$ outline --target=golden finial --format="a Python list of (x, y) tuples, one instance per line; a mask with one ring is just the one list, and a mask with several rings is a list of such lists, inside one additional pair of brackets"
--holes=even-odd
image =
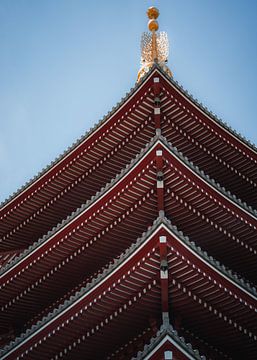
[(149, 8), (148, 7), (147, 14), (148, 18), (151, 19), (156, 19), (158, 18), (160, 13), (159, 14), (159, 10), (155, 7), (153, 6)]
[(170, 70), (166, 64), (168, 57), (169, 47), (167, 34), (164, 32), (155, 33), (158, 31), (159, 27), (158, 21), (156, 20), (159, 16), (159, 10), (155, 7), (150, 7), (147, 11), (147, 15), (149, 19), (148, 24), (148, 28), (151, 33), (145, 32), (142, 34), (141, 43), (141, 68), (138, 74), (138, 81), (150, 70), (154, 63), (158, 63), (169, 76), (173, 76)]
[(157, 31), (159, 27), (158, 22), (156, 20), (152, 19), (150, 21), (149, 19), (148, 26), (148, 27), (151, 32), (153, 31)]
[(153, 31), (157, 31), (159, 27), (158, 23), (156, 19), (157, 19), (159, 15), (159, 11), (158, 9), (154, 7), (150, 7), (147, 11), (147, 15), (150, 20), (149, 20), (148, 24), (148, 28), (151, 32)]

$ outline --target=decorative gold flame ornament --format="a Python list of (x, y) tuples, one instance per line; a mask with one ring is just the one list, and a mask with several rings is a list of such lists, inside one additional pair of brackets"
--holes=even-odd
[(149, 19), (148, 24), (148, 28), (151, 33), (147, 32), (143, 32), (141, 39), (141, 67), (138, 73), (137, 81), (139, 81), (152, 67), (154, 63), (157, 63), (168, 75), (172, 77), (172, 73), (166, 64), (168, 60), (169, 50), (169, 46), (168, 37), (166, 32), (161, 32), (157, 33), (159, 26), (157, 19), (159, 15), (159, 10), (154, 7), (150, 7), (147, 12), (147, 15)]

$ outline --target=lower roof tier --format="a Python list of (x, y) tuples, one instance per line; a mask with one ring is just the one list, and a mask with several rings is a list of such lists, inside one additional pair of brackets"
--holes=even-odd
[[(0, 329), (11, 323), (15, 329), (23, 327), (24, 323), (65, 294), (76, 285), (84, 282), (92, 276), (97, 274), (99, 270), (128, 248), (135, 239), (151, 224), (157, 215), (156, 195), (154, 190), (156, 179), (155, 165), (150, 156), (146, 163), (146, 168), (140, 173), (135, 171), (131, 175), (134, 186), (127, 186), (127, 182), (118, 185), (120, 190), (119, 195), (111, 195), (107, 193), (102, 201), (95, 203), (93, 207), (89, 207), (86, 212), (83, 224), (74, 226), (75, 231), (70, 230), (67, 237), (61, 236), (57, 242), (49, 247), (46, 242), (45, 252), (40, 250), (39, 260), (36, 254), (36, 262), (32, 262), (33, 266), (28, 266), (25, 270), (14, 276), (8, 281), (2, 277), (1, 281), (2, 295), (0, 301), (2, 312), (0, 316)], [(15, 314), (19, 311), (19, 319)]]
[(132, 165), (124, 171), (116, 180), (94, 199), (51, 233), (37, 243), (6, 269), (1, 278), (1, 298), (0, 303), (2, 312), (0, 316), (1, 332), (5, 332), (9, 324), (16, 331), (20, 331), (25, 326), (32, 324), (52, 308), (56, 306), (67, 297), (71, 290), (87, 283), (109, 262), (120, 254), (151, 224), (158, 214), (157, 208), (156, 175), (156, 149), (162, 152), (164, 160), (165, 212), (174, 224), (205, 250), (227, 266), (244, 274), (247, 278), (254, 279), (256, 264), (250, 245), (254, 244), (256, 232), (251, 225), (252, 215), (211, 186), (206, 179), (202, 178), (200, 173), (193, 172), (190, 163), (185, 163), (179, 154), (163, 140), (154, 140)]
[[(257, 328), (255, 318), (256, 296), (252, 290), (244, 285), (208, 258), (165, 219), (159, 218), (151, 228), (117, 260), (92, 281), (47, 315), (6, 347), (1, 354), (1, 359), (65, 359), (97, 358), (102, 359), (109, 357), (124, 344), (128, 342), (137, 334), (141, 334), (153, 324), (160, 326), (165, 303), (165, 296), (168, 296), (168, 310), (172, 321), (178, 330), (189, 329), (213, 349), (233, 358), (238, 355), (251, 359), (256, 352)], [(163, 245), (166, 250), (167, 265), (162, 263)]]

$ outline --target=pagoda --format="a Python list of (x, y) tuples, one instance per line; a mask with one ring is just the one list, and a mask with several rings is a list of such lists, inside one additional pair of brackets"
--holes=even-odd
[(1, 205), (0, 273), (0, 359), (34, 360), (85, 359), (120, 359), (182, 360), (187, 359), (256, 359), (257, 353), (256, 283), (257, 277), (257, 149), (198, 102), (175, 81), (168, 66), (168, 41), (166, 33), (158, 31), (158, 10), (152, 6), (148, 11), (148, 31), (142, 35), (141, 67), (136, 85), (107, 116), (63, 154)]

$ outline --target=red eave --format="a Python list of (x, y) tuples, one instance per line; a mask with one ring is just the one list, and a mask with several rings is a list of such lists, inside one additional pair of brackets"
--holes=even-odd
[[(36, 249), (29, 252), (27, 256), (18, 263), (15, 264), (2, 275), (1, 280), (5, 281), (6, 276), (10, 277), (18, 273), (21, 269), (20, 267), (28, 266), (35, 259), (46, 251), (48, 251), (57, 242), (64, 238), (64, 236), (80, 225), (83, 221), (87, 219), (101, 207), (103, 203), (108, 202), (113, 196), (113, 194), (119, 192), (124, 186), (124, 182), (129, 183), (135, 176), (137, 172), (144, 168), (149, 161), (154, 160), (155, 156), (154, 147), (140, 162), (140, 168), (135, 168), (122, 180), (111, 189), (102, 195), (97, 201), (86, 208), (86, 210), (81, 213), (63, 226), (59, 226), (58, 231), (54, 231), (52, 236), (48, 237), (47, 241), (40, 242), (39, 246), (34, 248)], [(239, 206), (238, 206), (219, 192), (198, 175), (195, 173), (188, 167), (176, 156), (172, 152), (165, 144), (161, 143), (160, 144), (165, 150), (165, 156), (167, 160), (169, 159), (171, 166), (176, 168), (182, 172), (180, 176), (189, 180), (194, 187), (196, 183), (197, 185), (196, 189), (201, 189), (201, 192), (208, 194), (211, 200), (222, 208), (236, 218), (251, 230), (252, 226), (256, 231), (257, 219)], [(172, 213), (170, 215), (172, 219)]]
[[(13, 359), (23, 352), (30, 355), (29, 359), (36, 359), (40, 350), (42, 357), (48, 346), (58, 352), (63, 351), (62, 346), (67, 347), (68, 334), (74, 326), (84, 332), (83, 327), (89, 322), (92, 333), (87, 341), (90, 341), (91, 336), (98, 336), (98, 330), (104, 331), (106, 323), (100, 319), (108, 318), (114, 312), (110, 319), (117, 317), (116, 328), (123, 325), (118, 321), (124, 311), (129, 311), (130, 315), (125, 322), (132, 321), (138, 323), (140, 313), (141, 321), (146, 321), (141, 312), (137, 313), (138, 321), (132, 316), (136, 308), (136, 303), (143, 304), (145, 313), (151, 312), (153, 316), (158, 316), (158, 282), (159, 265), (158, 260), (158, 242), (160, 237), (166, 236), (168, 241), (169, 284), (171, 288), (170, 297), (170, 311), (183, 311), (187, 313), (193, 311), (192, 316), (198, 316), (201, 330), (205, 327), (207, 335), (211, 337), (214, 330), (219, 323), (220, 334), (226, 334), (228, 328), (231, 333), (227, 340), (227, 346), (231, 348), (233, 342), (231, 338), (232, 332), (238, 343), (235, 347), (244, 347), (249, 355), (252, 351), (251, 342), (244, 343), (245, 336), (254, 337), (251, 329), (255, 323), (253, 315), (256, 307), (256, 297), (249, 293), (204, 259), (178, 236), (168, 224), (160, 224), (143, 242), (139, 241), (136, 246), (132, 247), (125, 257), (121, 257), (120, 261), (98, 280), (72, 298), (64, 307), (60, 306), (58, 310), (48, 316), (33, 329), (13, 344), (10, 349), (3, 358)], [(103, 313), (99, 318), (95, 317), (92, 324), (90, 318), (94, 308), (99, 312), (102, 308)], [(125, 293), (123, 286), (126, 279), (135, 285)], [(206, 282), (204, 292), (199, 289), (199, 281)], [(190, 305), (184, 302), (185, 295), (193, 299)], [(197, 283), (192, 282), (194, 272), (199, 279)], [(88, 343), (81, 339), (79, 343), (83, 348)], [(62, 328), (62, 324), (70, 325), (59, 333), (58, 329)], [(211, 328), (207, 319), (215, 319)], [(176, 292), (180, 292), (180, 302), (177, 298)], [(98, 320), (102, 324), (96, 326)], [(76, 326), (76, 322), (80, 322), (80, 326)], [(148, 292), (147, 299), (143, 296)], [(154, 307), (151, 310), (151, 300)], [(228, 309), (227, 303), (232, 304)], [(114, 310), (120, 307), (121, 311)], [(219, 299), (216, 298), (219, 291)], [(121, 304), (127, 304), (124, 308)], [(187, 268), (192, 269), (189, 273)], [(140, 278), (136, 281), (135, 276)], [(80, 340), (80, 335), (76, 334)], [(76, 341), (73, 337), (72, 341)]]
[(69, 220), (62, 224), (52, 231), (52, 235), (47, 237), (47, 239), (43, 241), (41, 240), (34, 244), (34, 249), (30, 249), (27, 253), (27, 255), (17, 262), (3, 273), (1, 280), (2, 283), (8, 278), (18, 274), (20, 270), (30, 264), (39, 257), (46, 252), (47, 253), (51, 250), (54, 244), (58, 243), (64, 239), (66, 235), (75, 231), (74, 229), (78, 229), (93, 216), (100, 212), (104, 213), (106, 204), (113, 201), (112, 198), (128, 185), (138, 174), (142, 170), (155, 158), (155, 153), (154, 149), (156, 145), (153, 143), (151, 151), (146, 153), (132, 168), (126, 176), (121, 178), (114, 186), (107, 186), (107, 189), (101, 195), (96, 197), (96, 201), (89, 203), (89, 206), (82, 206), (77, 215), (75, 214), (69, 218)]
[[(93, 143), (101, 143), (101, 139), (106, 132), (109, 132), (109, 129), (115, 126), (121, 121), (120, 119), (126, 114), (132, 119), (128, 120), (133, 123), (133, 116), (136, 117), (136, 113), (131, 115), (130, 114), (132, 108), (141, 112), (142, 116), (148, 116), (141, 107), (137, 109), (132, 105), (139, 104), (145, 93), (151, 89), (152, 75), (151, 75), (138, 86), (136, 86), (122, 103), (117, 106), (115, 110), (98, 125), (76, 145), (57, 160), (54, 165), (51, 165), (34, 179), (20, 191), (13, 196), (9, 201), (5, 202), (0, 210), (0, 219), (10, 215), (15, 217), (16, 212), (20, 209), (24, 209), (25, 220), (37, 213), (33, 206), (30, 208), (29, 203), (33, 197), (39, 204), (38, 209), (42, 211), (41, 207), (49, 205), (46, 203), (56, 196), (58, 196), (61, 191), (66, 189), (67, 185), (59, 183), (60, 190), (53, 189), (49, 185), (59, 177), (64, 174), (67, 169), (71, 168), (73, 163), (77, 161), (86, 150), (91, 147)], [(42, 190), (44, 187), (48, 187), (48, 197), (42, 205), (42, 198), (43, 200)], [(101, 156), (103, 154), (107, 157), (107, 151), (103, 147)], [(69, 174), (67, 173), (67, 181), (69, 181), (69, 176), (74, 177), (74, 173)], [(120, 132), (120, 139), (124, 138), (124, 134)], [(113, 145), (110, 141), (109, 145), (110, 149)], [(27, 208), (24, 208), (25, 203), (28, 203)], [(20, 211), (17, 217), (21, 216)], [(115, 176), (115, 172), (111, 177)], [(101, 160), (99, 160), (101, 165)]]
[(162, 84), (167, 90), (171, 90), (171, 86), (176, 92), (176, 100), (182, 104), (186, 104), (186, 108), (193, 113), (197, 112), (198, 117), (205, 120), (216, 132), (223, 136), (225, 140), (229, 143), (231, 143), (236, 150), (240, 149), (242, 153), (248, 157), (252, 157), (257, 163), (257, 152), (251, 147), (241, 140), (236, 134), (232, 134), (232, 132), (227, 130), (224, 125), (220, 124), (209, 115), (205, 108), (201, 109), (198, 103), (194, 100), (184, 91), (180, 87), (175, 81), (171, 81), (163, 72), (158, 69), (158, 72), (163, 79)]
[(227, 207), (234, 215), (247, 223), (252, 224), (252, 226), (257, 226), (257, 218), (251, 213), (240, 206), (230, 199), (225, 195), (221, 194), (213, 185), (213, 187), (201, 176), (187, 166), (183, 160), (181, 160), (170, 151), (168, 146), (166, 151), (165, 156), (170, 159), (172, 165), (176, 166), (187, 178), (191, 178), (191, 181), (196, 182), (201, 189), (201, 191), (206, 191), (212, 195), (214, 202), (217, 202)]
[[(3, 300), (8, 295), (8, 291), (15, 285), (17, 296), (25, 300), (27, 295), (34, 293), (38, 288), (37, 282), (43, 277), (44, 282), (54, 279), (57, 274), (53, 269), (58, 270), (58, 266), (63, 267), (67, 258), (70, 267), (72, 263), (76, 264), (76, 260), (82, 266), (85, 262), (88, 263), (89, 259), (78, 260), (78, 252), (85, 256), (97, 246), (98, 258), (98, 265), (102, 256), (105, 260), (102, 265), (107, 262), (109, 250), (116, 255), (124, 249), (127, 243), (122, 243), (122, 237), (120, 239), (111, 236), (112, 232), (111, 228), (105, 232), (110, 232), (109, 240), (106, 243), (106, 236), (101, 236), (99, 241), (98, 237), (106, 226), (102, 221), (101, 214), (109, 218), (111, 223), (123, 213), (127, 213), (126, 206), (132, 206), (127, 204), (125, 197), (122, 207), (119, 206), (115, 214), (110, 204), (106, 210), (104, 205), (111, 201), (114, 205), (115, 194), (122, 192), (132, 181), (135, 184), (130, 186), (132, 190), (134, 186), (140, 186), (140, 180), (135, 181), (134, 177), (141, 172), (143, 173), (147, 167), (149, 163), (153, 161), (155, 157), (155, 148), (162, 149), (164, 158), (172, 164), (167, 168), (177, 168), (181, 173), (180, 177), (186, 179), (187, 188), (190, 183), (195, 187), (198, 193), (211, 197), (209, 201), (210, 204), (214, 203), (218, 204), (229, 221), (230, 213), (234, 211), (236, 216), (242, 216), (241, 222), (245, 221), (246, 231), (248, 218), (254, 221), (247, 212), (239, 207), (220, 193), (197, 174), (176, 155), (172, 151), (170, 147), (161, 141), (156, 141), (128, 173), (93, 202), (90, 206), (86, 208), (66, 224), (62, 226), (44, 241), (39, 243), (36, 247), (25, 256), (15, 263), (2, 275), (1, 279), (3, 290), (2, 294)], [(97, 214), (97, 222), (100, 227), (97, 229), (95, 234), (96, 242), (89, 241), (89, 247), (85, 247), (86, 238), (84, 233), (82, 239), (78, 236), (80, 230), (84, 227), (88, 228), (90, 225), (89, 221), (93, 214)], [(196, 228), (193, 220), (185, 220), (183, 215), (184, 223), (180, 223), (180, 227), (191, 225), (193, 231)], [(177, 223), (174, 207), (170, 208), (166, 206), (170, 218)], [(144, 218), (140, 219), (141, 223), (146, 225), (150, 215), (150, 209), (146, 210)], [(174, 191), (175, 185), (169, 184), (171, 177), (166, 175), (167, 179), (164, 178), (167, 190), (171, 186)], [(241, 251), (237, 253), (237, 248), (234, 248), (234, 243), (228, 238), (230, 249), (241, 256)], [(225, 243), (219, 246), (219, 257), (223, 255)], [(205, 236), (199, 232), (196, 240), (205, 240)], [(62, 270), (63, 277), (62, 281), (67, 280), (66, 275), (65, 268)], [(154, 208), (152, 216), (157, 216), (157, 208)], [(33, 290), (28, 292), (26, 289), (33, 285)], [(133, 226), (135, 231), (137, 226), (134, 219)], [(251, 233), (246, 235), (246, 240), (250, 239)], [(83, 242), (84, 251), (81, 250), (81, 239)], [(133, 233), (128, 237), (133, 241)], [(155, 173), (152, 182), (155, 183)], [(216, 247), (216, 241), (211, 246)], [(124, 223), (127, 221), (122, 220), (120, 224)], [(205, 248), (204, 242), (200, 245)], [(102, 242), (106, 245), (101, 248)], [(97, 270), (95, 267), (91, 272)], [(119, 246), (117, 246), (117, 241), (119, 241)], [(143, 208), (142, 203), (139, 207)], [(26, 290), (26, 294), (22, 293)], [(61, 286), (65, 289), (64, 285)]]
[(228, 130), (216, 117), (204, 109), (171, 79), (168, 79), (160, 70), (161, 84), (162, 89), (160, 101), (162, 120), (161, 126), (163, 135), (186, 156), (198, 166), (233, 194), (255, 208), (257, 207), (257, 152), (232, 132)]
[[(213, 131), (217, 133), (217, 140), (220, 144), (224, 140), (235, 150), (235, 154), (239, 154), (247, 162), (250, 156), (256, 159), (256, 153), (249, 147), (220, 125), (198, 106), (176, 86), (174, 82), (167, 79), (158, 68), (154, 69), (147, 76), (146, 78), (114, 112), (87, 137), (77, 145), (35, 180), (31, 182), (28, 186), (4, 205), (0, 211), (0, 216), (6, 217), (7, 213), (11, 216), (8, 224), (3, 223), (3, 232), (2, 251), (9, 250), (13, 251), (21, 247), (27, 246), (36, 240), (29, 237), (36, 233), (36, 237), (40, 237), (52, 227), (76, 208), (82, 204), (77, 201), (85, 200), (84, 195), (84, 190), (77, 194), (78, 200), (74, 192), (70, 199), (75, 201), (76, 206), (72, 208), (72, 201), (67, 204), (67, 198), (63, 199), (63, 206), (56, 204), (56, 208), (53, 208), (52, 202), (59, 202), (59, 197), (63, 196), (63, 192), (69, 193), (75, 189), (81, 179), (73, 179), (69, 185), (56, 182), (55, 188), (51, 188), (51, 182), (57, 180), (66, 169), (70, 169), (70, 174), (67, 173), (67, 178), (76, 176), (73, 167), (74, 162), (78, 162), (80, 154), (102, 137), (104, 133), (114, 125), (125, 114), (132, 108), (140, 114), (145, 112), (140, 106), (140, 100), (146, 91), (151, 91), (152, 81), (153, 77), (157, 74), (161, 77), (162, 81), (161, 85), (163, 89), (167, 89), (175, 94), (175, 102), (190, 112), (195, 116), (196, 121), (206, 122), (210, 133)], [(106, 148), (98, 149), (100, 156), (97, 164), (100, 169), (104, 157), (106, 157)], [(99, 188), (94, 188), (90, 194), (88, 194), (89, 197), (102, 186), (106, 183), (99, 180), (96, 173), (93, 183), (95, 184), (99, 182)], [(60, 214), (61, 218), (55, 218), (48, 229), (46, 224), (50, 223), (49, 217), (53, 218), (52, 212)], [(149, 112), (153, 111), (153, 104), (144, 105), (150, 107), (144, 115), (149, 118)], [(42, 195), (41, 191), (47, 185), (47, 199)], [(115, 166), (114, 173), (108, 173), (108, 181), (115, 175)], [(247, 192), (248, 196), (253, 194), (248, 188)], [(30, 227), (27, 223), (33, 223), (33, 220), (36, 224)], [(28, 243), (18, 243), (19, 239)], [(229, 169), (225, 169), (230, 177)], [(161, 116), (166, 116), (164, 110)], [(125, 136), (121, 131), (119, 136)], [(127, 163), (125, 158), (124, 162), (123, 167)], [(45, 216), (48, 211), (50, 216)], [(240, 184), (234, 184), (237, 188)], [(244, 152), (240, 147), (244, 147)], [(9, 243), (12, 244), (8, 249)], [(198, 156), (201, 156), (201, 150)], [(79, 171), (82, 171), (81, 165)], [(98, 145), (102, 142), (98, 141)], [(120, 171), (119, 167), (116, 171)], [(40, 220), (44, 225), (40, 224)]]

